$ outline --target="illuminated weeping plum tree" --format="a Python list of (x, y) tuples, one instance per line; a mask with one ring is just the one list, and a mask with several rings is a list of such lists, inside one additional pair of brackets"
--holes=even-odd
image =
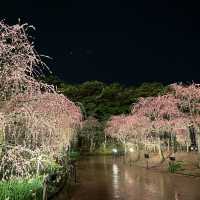
[(191, 144), (190, 134), (189, 129), (191, 123), (190, 122), (189, 118), (185, 116), (186, 117), (180, 117), (170, 121), (169, 123), (170, 131), (173, 131), (171, 132), (175, 133), (176, 139), (178, 143), (180, 146), (181, 147), (185, 147), (186, 145), (186, 149), (188, 153), (189, 151), (189, 147)]
[(29, 41), (29, 37), (26, 33), (30, 27), (27, 24), (10, 26), (1, 21), (0, 24), (0, 94), (1, 106), (0, 110), (5, 121), (1, 120), (0, 124), (2, 127), (3, 132), (1, 135), (4, 151), (2, 151), (0, 169), (3, 174), (3, 178), (13, 177), (13, 175), (20, 176), (27, 176), (26, 172), (30, 171), (31, 160), (35, 160), (35, 164), (37, 169), (37, 174), (42, 163), (42, 156), (53, 159), (60, 154), (62, 150), (68, 146), (78, 126), (80, 125), (82, 116), (79, 108), (72, 102), (62, 95), (57, 93), (54, 87), (46, 84), (38, 80), (44, 68), (48, 69), (45, 64), (41, 61), (40, 57), (34, 49), (34, 44)]
[(120, 116), (113, 116), (107, 123), (105, 131), (107, 136), (109, 136), (113, 138), (115, 138), (119, 141), (124, 145), (124, 150), (126, 154), (127, 150), (127, 142), (132, 141), (135, 145), (137, 150), (139, 150), (139, 146), (143, 137), (144, 139), (146, 134), (149, 127), (149, 120), (145, 117), (143, 117), (135, 115), (131, 115), (125, 116), (126, 115), (122, 115)]
[(180, 101), (173, 96), (174, 95), (169, 94), (165, 95), (156, 97), (140, 98), (138, 102), (137, 103), (133, 105), (132, 112), (133, 114), (137, 114), (143, 116), (145, 116), (149, 118), (153, 121), (160, 119), (165, 119), (167, 120), (172, 119), (178, 117), (182, 115), (178, 108), (179, 102)]
[(125, 115), (121, 115), (119, 116), (113, 116), (107, 123), (105, 131), (106, 135), (112, 137), (110, 138), (114, 138), (121, 142), (124, 146), (125, 154), (126, 152), (126, 144), (129, 137), (129, 134), (126, 130), (125, 132), (126, 117)]
[(56, 93), (49, 93), (45, 92), (47, 93), (38, 94), (33, 97), (22, 95), (12, 99), (7, 106), (6, 112), (8, 117), (6, 125), (6, 129), (7, 135), (6, 141), (12, 141), (15, 145), (17, 144), (21, 145), (25, 143), (32, 149), (40, 147), (42, 149), (47, 150), (49, 147), (48, 152), (51, 153), (58, 154), (58, 153), (64, 145), (69, 145), (71, 139), (75, 130), (79, 124), (81, 120), (81, 116), (79, 108), (77, 107), (70, 101), (64, 96)]
[(140, 151), (143, 144), (145, 144), (147, 135), (148, 135), (148, 131), (150, 127), (150, 121), (147, 117), (143, 116), (134, 115), (130, 115), (126, 117), (126, 124), (125, 129), (130, 136), (130, 141), (135, 144), (135, 149), (138, 151)]
[(34, 44), (30, 42), (26, 32), (31, 27), (26, 24), (21, 25), (19, 24), (13, 26), (9, 26), (2, 21), (0, 23), (0, 84), (0, 92), (2, 100), (7, 100), (19, 93), (25, 93), (33, 94), (38, 91), (49, 86), (40, 82), (35, 79), (39, 77), (42, 72), (43, 68), (47, 68), (47, 66), (41, 61), (40, 57), (34, 49)]
[(200, 119), (199, 121), (200, 115), (200, 85), (194, 83), (190, 85), (174, 84), (172, 84), (171, 87), (174, 91), (176, 98), (180, 99), (181, 105), (180, 103), (182, 111), (187, 114), (189, 119), (191, 123), (190, 125), (195, 129), (195, 132), (196, 142), (198, 146), (198, 150), (200, 153)]
[(127, 116), (114, 116), (108, 121), (107, 126), (105, 130), (108, 135), (119, 140), (124, 144), (128, 141), (137, 144), (137, 148), (138, 150), (140, 145), (145, 150), (151, 140), (155, 146), (158, 150), (160, 157), (162, 161), (164, 160), (163, 149), (164, 144), (168, 142), (168, 151), (170, 151), (171, 147), (174, 152), (176, 144), (175, 139), (179, 144), (181, 146), (187, 146), (187, 151), (190, 144), (189, 129), (190, 123), (190, 119), (187, 114), (181, 111), (181, 100), (172, 93), (168, 93), (168, 94), (161, 96), (144, 98), (140, 98), (137, 103), (133, 105), (131, 114)]
[(99, 120), (94, 117), (89, 117), (82, 123), (82, 127), (78, 134), (78, 136), (79, 142), (81, 146), (88, 147), (91, 153), (94, 152), (95, 149), (100, 147), (105, 138), (104, 138), (102, 134), (103, 130), (102, 124), (99, 121)]
[[(157, 141), (157, 147), (159, 151), (159, 154), (162, 160), (164, 160), (164, 158), (162, 150), (162, 143), (165, 141), (161, 139), (164, 138), (164, 137), (166, 133), (169, 134), (168, 139), (168, 151), (169, 149), (170, 143), (172, 143), (171, 145), (174, 149), (175, 142), (173, 142), (176, 136), (176, 133), (174, 127), (172, 126), (174, 122), (178, 121), (180, 126), (180, 124), (181, 120), (179, 120), (185, 116), (180, 110), (179, 108), (180, 102), (181, 104), (180, 99), (176, 98), (175, 98), (173, 94), (167, 94), (165, 95), (156, 97), (142, 98), (133, 106), (132, 110), (132, 114), (136, 114), (140, 116), (144, 116), (148, 117), (151, 121), (151, 131), (155, 137), (155, 141)], [(189, 134), (185, 132), (183, 133), (186, 134), (185, 138)], [(184, 122), (183, 125), (185, 125)]]

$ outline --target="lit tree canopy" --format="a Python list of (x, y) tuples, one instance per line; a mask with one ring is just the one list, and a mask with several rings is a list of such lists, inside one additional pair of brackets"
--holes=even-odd
[(22, 145), (22, 141), (26, 145), (30, 145), (31, 148), (41, 147), (45, 148), (50, 147), (49, 149), (53, 153), (59, 153), (55, 150), (61, 150), (57, 148), (59, 148), (69, 144), (75, 130), (79, 125), (81, 121), (81, 116), (80, 109), (76, 106), (64, 96), (60, 94), (54, 93), (43, 93), (33, 97), (26, 95), (19, 95), (12, 99), (7, 106), (6, 113), (7, 113), (6, 128), (8, 139), (18, 144)]
[[(161, 96), (154, 97), (140, 98), (137, 103), (132, 106), (132, 111), (130, 115), (124, 116), (125, 115), (118, 116), (114, 116), (108, 121), (107, 126), (105, 130), (108, 135), (121, 141), (122, 140), (134, 138), (140, 139), (145, 142), (146, 138), (147, 137), (152, 135), (158, 137), (158, 139), (166, 133), (170, 133), (171, 136), (176, 136), (177, 141), (181, 144), (185, 145), (190, 140), (189, 133), (189, 129), (192, 124), (195, 127), (199, 127), (200, 123), (199, 122), (197, 113), (192, 118), (190, 112), (185, 112), (182, 110), (182, 106), (186, 101), (187, 105), (193, 104), (192, 109), (198, 109), (199, 100), (200, 100), (198, 93), (199, 93), (199, 86), (197, 85), (188, 86), (184, 88), (183, 86), (174, 84), (170, 86), (173, 90), (166, 94)], [(186, 89), (186, 94), (181, 94), (185, 91)], [(193, 90), (190, 92), (187, 90)]]
[(166, 94), (166, 95), (154, 97), (140, 98), (138, 102), (132, 106), (132, 113), (135, 114), (137, 114), (141, 116), (145, 116), (150, 118), (152, 120), (156, 120), (160, 119), (167, 120), (171, 119), (176, 118), (183, 115), (180, 111), (178, 107), (180, 102), (180, 100), (176, 98), (172, 95), (170, 94)]
[(0, 23), (0, 93), (2, 99), (8, 99), (15, 95), (19, 93), (25, 92), (34, 93), (44, 88), (48, 88), (51, 89), (51, 87), (43, 83), (39, 82), (35, 79), (41, 74), (44, 67), (47, 68), (45, 64), (41, 61), (40, 57), (34, 49), (34, 44), (28, 40), (29, 38), (26, 32), (31, 27), (26, 24), (9, 26), (2, 21)]
[[(27, 34), (27, 30), (31, 27), (26, 24), (9, 26), (2, 21), (0, 23), (0, 99), (1, 103), (0, 130), (2, 126), (3, 134), (3, 142), (4, 150), (0, 166), (0, 170), (3, 174), (3, 177), (15, 175), (18, 176), (26, 176), (26, 171), (29, 172), (30, 159), (34, 159), (38, 160), (43, 154), (52, 158), (59, 155), (64, 148), (68, 146), (77, 128), (81, 124), (82, 116), (80, 109), (63, 95), (58, 93), (54, 87), (37, 80), (45, 68), (48, 69), (45, 64), (41, 61), (40, 57), (35, 50), (32, 42), (30, 42), (30, 38)], [(11, 171), (7, 170), (9, 169), (8, 165), (16, 166)]]
[(113, 116), (108, 122), (105, 130), (107, 135), (113, 138), (115, 138), (122, 142), (129, 139), (134, 138), (139, 138), (144, 137), (145, 134), (150, 127), (150, 122), (148, 119), (148, 118), (135, 115), (131, 115), (125, 116), (126, 115), (122, 115), (120, 116)]

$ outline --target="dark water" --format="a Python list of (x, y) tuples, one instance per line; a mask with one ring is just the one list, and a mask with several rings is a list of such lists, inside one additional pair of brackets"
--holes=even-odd
[[(127, 166), (124, 166), (122, 161), (110, 158), (111, 157), (91, 157), (83, 160), (78, 163), (78, 183), (73, 190), (72, 195), (72, 200), (200, 200), (200, 179), (196, 178), (157, 172), (149, 170)], [(63, 200), (67, 199), (65, 196), (65, 190), (55, 199)]]

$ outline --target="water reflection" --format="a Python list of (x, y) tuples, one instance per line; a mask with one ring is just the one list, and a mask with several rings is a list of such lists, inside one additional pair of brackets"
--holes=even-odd
[[(81, 160), (78, 166), (78, 177), (79, 184), (73, 189), (72, 200), (140, 200), (200, 200), (200, 179), (198, 179), (170, 174), (160, 173), (149, 170), (127, 166), (124, 165), (122, 161), (113, 159), (108, 157), (92, 157)], [(68, 199), (63, 191), (58, 197), (57, 195), (56, 200), (63, 200)]]
[(119, 169), (117, 165), (118, 164), (113, 163), (112, 168), (112, 179), (113, 191), (113, 195), (114, 199), (119, 199), (120, 197), (120, 193), (119, 188), (120, 190), (119, 185), (120, 180), (119, 173)]
[(124, 176), (125, 182), (127, 182), (129, 184), (133, 184), (133, 179), (132, 178), (127, 171), (124, 172)]

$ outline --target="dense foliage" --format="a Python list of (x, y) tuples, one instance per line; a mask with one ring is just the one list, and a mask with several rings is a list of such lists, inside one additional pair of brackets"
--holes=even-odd
[(5, 182), (0, 182), (0, 199), (3, 200), (41, 200), (42, 198), (43, 191), (42, 190), (43, 179), (42, 177), (38, 177), (33, 179), (27, 180), (22, 180), (24, 179), (18, 180), (12, 180)]
[(69, 84), (62, 81), (57, 77), (53, 76), (50, 76), (44, 79), (48, 83), (52, 83), (56, 85), (59, 91), (60, 91), (71, 100), (81, 107), (82, 104), (82, 110), (84, 114), (85, 112), (85, 117), (95, 117), (101, 121), (107, 120), (111, 115), (125, 114), (129, 113), (131, 108), (132, 103), (137, 102), (138, 98), (141, 97), (158, 96), (156, 95), (166, 93), (167, 87), (162, 84), (157, 82), (153, 83), (144, 83), (140, 85), (136, 86), (128, 86), (122, 85), (118, 83), (107, 84), (99, 81), (88, 81), (81, 84)]

